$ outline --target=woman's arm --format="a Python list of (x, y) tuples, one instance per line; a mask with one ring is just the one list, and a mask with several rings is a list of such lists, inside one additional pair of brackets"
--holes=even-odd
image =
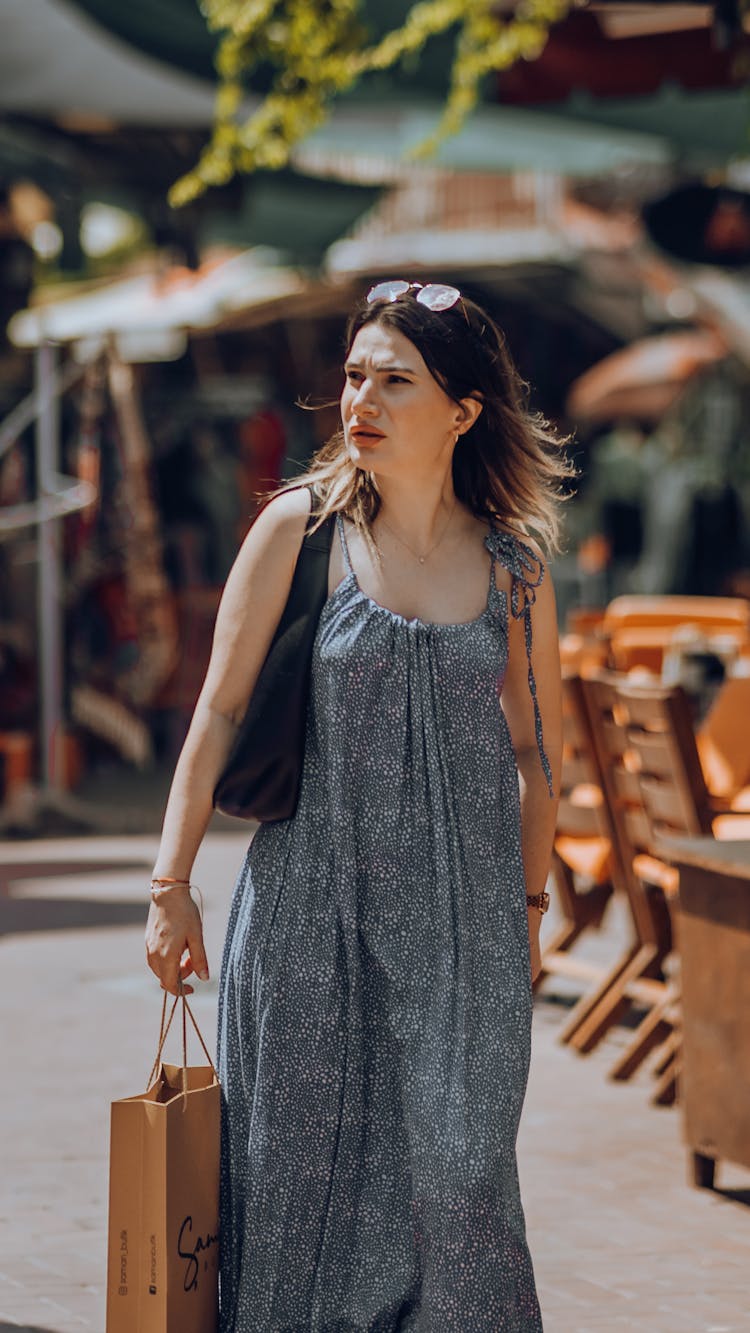
[[(213, 811), (213, 791), (225, 764), (287, 600), (311, 505), (309, 490), (302, 488), (276, 496), (261, 512), (245, 540), (228, 577), (218, 611), (209, 667), (171, 783), (154, 875), (188, 881), (194, 861)], [(199, 913), (186, 888), (173, 888), (151, 904), (145, 937), (148, 963), (168, 991), (179, 994), (179, 983), (193, 972), (207, 980), (208, 972)]]
[[(509, 656), (501, 703), (509, 725), (517, 761), (520, 783), (523, 857), (528, 895), (535, 895), (544, 889), (549, 869), (557, 812), (562, 750), (561, 675), (555, 597), (551, 579), (547, 570), (531, 612), (533, 636), (532, 660), (543, 727), (544, 746), (550, 762), (555, 796), (551, 798), (538, 751), (533, 704), (530, 692), (523, 620), (509, 617)], [(541, 914), (537, 908), (529, 907), (528, 914), (532, 977), (536, 977), (541, 967), (539, 937)]]

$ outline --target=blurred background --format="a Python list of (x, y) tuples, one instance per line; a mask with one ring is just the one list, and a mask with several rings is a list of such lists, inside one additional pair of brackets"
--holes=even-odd
[[(553, 561), (563, 661), (563, 772), (534, 1016), (535, 1055), (519, 1145), (526, 1215), (549, 1333), (634, 1329), (663, 1333), (744, 1333), (748, 1326), (750, 1076), (750, 0), (420, 0), (0, 0), (0, 930), (4, 963), (0, 1027), (12, 1043), (12, 1094), (2, 1102), (3, 1196), (0, 1200), (0, 1332), (61, 1333), (105, 1327), (108, 1101), (141, 1088), (155, 1045), (159, 990), (142, 957), (147, 893), (169, 781), (203, 679), (221, 587), (265, 489), (296, 472), (337, 425), (345, 319), (354, 302), (381, 278), (448, 281), (486, 306), (501, 325), (537, 408), (571, 438), (579, 475), (566, 512), (565, 551)], [(204, 891), (211, 978), (192, 998), (205, 1038), (215, 1033), (218, 967), (233, 883), (254, 827), (215, 814), (192, 871)], [(251, 122), (280, 79), (288, 120)], [(414, 157), (447, 110), (450, 127), (430, 157)], [(368, 43), (370, 73), (349, 77)]]
[[(429, 40), (420, 58), (366, 78), (337, 102), (327, 123), (296, 145), (284, 167), (238, 175), (176, 210), (166, 203), (170, 185), (194, 166), (210, 135), (214, 115), (216, 38), (194, 0), (0, 0), (3, 40), (0, 56), (0, 828), (11, 835), (152, 827), (206, 667), (219, 591), (264, 489), (294, 473), (337, 425), (336, 406), (310, 413), (297, 404), (337, 400), (345, 314), (373, 280), (388, 276), (446, 280), (487, 306), (504, 329), (535, 406), (573, 438), (580, 479), (568, 508), (566, 550), (553, 566), (566, 652), (575, 660), (607, 605), (622, 595), (750, 598), (750, 117), (747, 11), (733, 0), (713, 4), (604, 2), (578, 5), (552, 27), (542, 53), (483, 80), (481, 102), (464, 127), (424, 163), (407, 158), (441, 113), (452, 59), (450, 33)], [(375, 37), (404, 21), (408, 3), (367, 1), (363, 18)], [(731, 665), (725, 637), (710, 652), (722, 675)], [(261, 97), (269, 82), (262, 63), (246, 96)]]

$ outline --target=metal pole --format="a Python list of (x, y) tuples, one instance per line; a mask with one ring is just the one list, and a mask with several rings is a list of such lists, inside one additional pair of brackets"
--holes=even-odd
[[(26, 428), (36, 419), (38, 412), (38, 398), (36, 389), (19, 403), (0, 424), (0, 459), (13, 446)], [(71, 360), (62, 372), (53, 381), (55, 393), (60, 397), (79, 379), (84, 375), (86, 368), (85, 362), (78, 364)]]
[[(61, 774), (62, 678), (63, 644), (60, 586), (60, 519), (49, 518), (38, 523), (38, 636), (41, 727), (42, 787), (47, 790), (59, 787)], [(41, 498), (55, 493), (59, 445), (59, 404), (56, 392), (56, 351), (50, 343), (41, 343), (37, 350), (35, 361), (35, 385), (38, 407), (36, 438), (37, 497)]]

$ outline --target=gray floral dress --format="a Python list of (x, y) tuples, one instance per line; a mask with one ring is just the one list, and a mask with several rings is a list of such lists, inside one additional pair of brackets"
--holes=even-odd
[[(542, 1327), (517, 1178), (515, 1147), (529, 1064), (532, 1001), (517, 769), (509, 731), (497, 698), (506, 665), (508, 614), (524, 618), (541, 761), (550, 782), (531, 663), (531, 604), (544, 568), (524, 543), (494, 529), (487, 534), (491, 574), (486, 609), (468, 624), (430, 624), (404, 618), (368, 598), (356, 582), (340, 517), (337, 526), (349, 572), (324, 605), (315, 642), (303, 777), (295, 817), (258, 829), (235, 887), (222, 968), (219, 1027), (219, 1070), (223, 1089), (221, 1333), (537, 1333)], [(495, 586), (496, 560), (513, 573), (511, 598)]]

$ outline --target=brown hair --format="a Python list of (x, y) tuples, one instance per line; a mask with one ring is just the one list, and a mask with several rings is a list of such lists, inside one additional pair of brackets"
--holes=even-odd
[[(362, 302), (350, 317), (346, 332), (347, 355), (360, 329), (374, 322), (396, 329), (418, 349), (435, 381), (455, 403), (470, 396), (482, 402), (484, 408), (470, 429), (458, 439), (452, 461), (455, 496), (476, 516), (523, 534), (531, 530), (549, 554), (559, 549), (559, 502), (564, 498), (563, 483), (575, 473), (563, 450), (564, 443), (541, 415), (527, 411), (528, 389), (512, 362), (503, 334), (482, 308), (464, 296), (449, 310), (434, 312), (423, 306), (410, 291), (393, 301)], [(281, 492), (304, 484), (312, 486), (318, 523), (334, 512), (342, 512), (367, 534), (381, 504), (375, 477), (353, 464), (345, 448), (343, 430), (339, 430), (317, 451), (305, 473), (280, 487)]]

